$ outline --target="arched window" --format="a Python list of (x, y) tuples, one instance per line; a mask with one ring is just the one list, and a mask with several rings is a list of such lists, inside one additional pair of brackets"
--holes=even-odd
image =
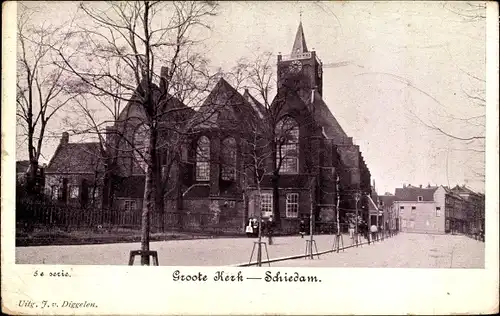
[(134, 136), (134, 153), (135, 159), (138, 164), (142, 169), (144, 171), (146, 171), (147, 161), (146, 163), (145, 157), (148, 150), (149, 140), (149, 129), (145, 124), (141, 124), (136, 130)]
[(222, 140), (221, 155), (221, 166), (222, 164), (221, 172), (221, 176), (222, 180), (233, 181), (236, 177), (236, 142), (234, 138), (230, 137)]
[(280, 173), (298, 173), (299, 142), (299, 127), (296, 121), (292, 118), (287, 116), (278, 122), (275, 132), (277, 143), (277, 156), (276, 162), (280, 169), (279, 168)]
[(198, 140), (197, 144), (196, 153), (196, 181), (209, 181), (210, 177), (210, 140), (205, 136), (201, 136)]

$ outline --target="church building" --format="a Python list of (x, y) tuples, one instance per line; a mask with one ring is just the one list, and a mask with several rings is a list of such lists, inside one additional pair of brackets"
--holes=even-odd
[[(360, 150), (340, 125), (323, 99), (323, 65), (316, 52), (308, 49), (301, 22), (289, 55), (277, 55), (277, 94), (268, 109), (246, 90), (240, 93), (222, 77), (196, 112), (172, 97), (168, 105), (183, 109), (163, 124), (174, 126), (188, 119), (192, 121), (200, 118), (182, 141), (174, 134), (167, 132), (160, 135), (162, 147), (157, 150), (160, 157), (162, 179), (168, 172), (168, 178), (162, 190), (163, 198), (162, 212), (153, 216), (152, 227), (163, 225), (169, 228), (201, 230), (215, 229), (244, 234), (248, 219), (258, 217), (260, 211), (265, 219), (272, 215), (280, 233), (297, 233), (300, 220), (312, 218), (316, 223), (334, 224), (338, 210), (341, 223), (348, 212), (360, 211), (360, 215), (367, 218), (371, 191), (370, 173)], [(116, 147), (115, 160), (106, 164), (111, 174), (102, 192), (107, 192), (106, 204), (129, 213), (140, 213), (144, 194), (145, 170), (140, 157), (130, 146), (143, 143), (139, 107), (131, 100), (114, 126), (109, 128), (108, 147)], [(274, 131), (258, 126), (273, 121)], [(165, 83), (161, 81), (156, 93), (161, 94)], [(258, 167), (253, 163), (258, 160), (263, 162)], [(273, 141), (269, 141), (269, 133), (274, 135)]]

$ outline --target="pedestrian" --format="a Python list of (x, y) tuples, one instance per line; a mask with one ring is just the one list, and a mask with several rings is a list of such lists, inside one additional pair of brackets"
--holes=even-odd
[(299, 232), (301, 236), (301, 238), (304, 238), (306, 227), (305, 222), (302, 218), (299, 225)]
[(376, 225), (374, 223), (370, 228), (372, 241), (376, 240), (377, 236), (378, 229)]
[(253, 218), (252, 221), (253, 235), (254, 237), (258, 237), (259, 228), (259, 224), (257, 219), (255, 218)]
[(250, 218), (248, 222), (248, 225), (246, 227), (246, 233), (248, 237), (252, 237), (254, 233), (253, 224), (253, 219)]
[(349, 227), (348, 229), (350, 238), (353, 239), (354, 237), (355, 227), (354, 222), (353, 224), (350, 220), (349, 222)]
[(273, 243), (273, 237), (272, 239), (273, 231), (273, 218), (271, 214), (270, 216), (267, 223), (267, 233), (268, 237), (269, 245), (272, 245)]

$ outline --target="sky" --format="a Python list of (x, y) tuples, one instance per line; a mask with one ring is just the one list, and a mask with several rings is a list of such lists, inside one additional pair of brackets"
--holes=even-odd
[[(481, 170), (483, 155), (470, 150), (478, 148), (477, 144), (453, 140), (425, 125), (433, 124), (461, 137), (485, 135), (484, 127), (474, 125), (463, 119), (484, 114), (485, 109), (466, 96), (479, 89), (485, 89), (483, 82), (474, 78), (485, 79), (486, 24), (484, 19), (472, 20), (456, 12), (470, 14), (471, 7), (464, 3), (416, 2), (284, 2), (221, 2), (218, 15), (212, 19), (212, 31), (205, 42), (206, 56), (215, 70), (219, 67), (228, 70), (242, 57), (251, 58), (265, 52), (290, 54), (299, 21), (302, 21), (308, 49), (315, 51), (324, 64), (337, 65), (324, 68), (323, 98), (343, 128), (360, 148), (374, 180), (378, 193), (391, 192), (404, 184), (421, 185), (447, 185), (466, 184), (477, 191), (484, 191), (484, 179), (476, 175), (474, 170)], [(64, 21), (78, 6), (73, 2), (45, 2), (38, 20)], [(57, 137), (48, 140), (44, 148), (42, 161), (49, 161), (58, 143)], [(26, 159), (25, 146), (18, 148), (17, 159)], [(61, 127), (60, 117), (50, 125), (55, 130)]]

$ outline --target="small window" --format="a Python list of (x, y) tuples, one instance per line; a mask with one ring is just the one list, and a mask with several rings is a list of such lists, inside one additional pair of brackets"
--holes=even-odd
[(298, 206), (299, 208), (298, 199), (298, 193), (290, 193), (286, 195), (286, 217), (293, 218), (297, 218), (298, 216)]
[(404, 206), (400, 206), (400, 215), (403, 215), (404, 213)]
[(440, 217), (441, 215), (441, 208), (440, 207), (436, 207), (436, 217)]
[(411, 208), (411, 212), (413, 215), (416, 211), (416, 206), (412, 206)]
[(77, 199), (79, 195), (79, 187), (77, 186), (70, 186), (70, 198), (73, 199)]
[(272, 215), (273, 209), (273, 195), (270, 193), (265, 193), (261, 194), (261, 201), (260, 205), (263, 218), (264, 217), (270, 217), (268, 216)]
[(52, 186), (52, 199), (55, 200), (60, 199), (60, 190), (58, 186)]
[(419, 202), (423, 201), (423, 196), (419, 196), (417, 197), (418, 201)]
[(135, 211), (137, 207), (136, 201), (134, 200), (126, 200), (124, 203), (124, 207), (125, 211)]

